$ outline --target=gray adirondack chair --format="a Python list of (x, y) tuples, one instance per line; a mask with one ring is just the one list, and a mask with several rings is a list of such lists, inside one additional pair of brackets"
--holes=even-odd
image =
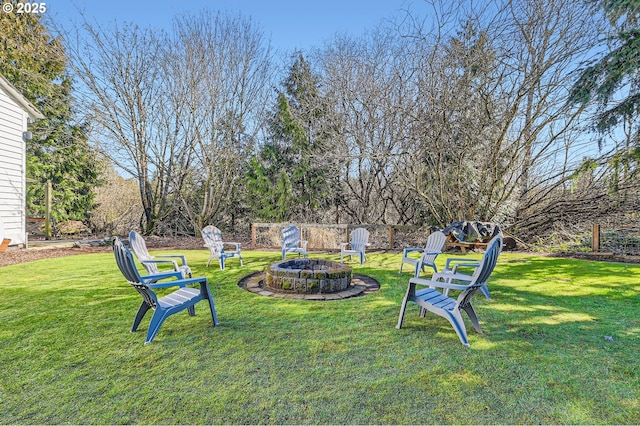
[[(183, 278), (191, 277), (191, 270), (187, 263), (185, 256), (177, 254), (152, 256), (149, 253), (144, 238), (134, 230), (132, 230), (129, 235), (129, 243), (134, 253), (139, 261), (149, 274), (157, 274), (161, 272), (158, 267), (158, 264), (171, 264), (174, 270), (181, 272)], [(180, 265), (175, 259), (181, 259)]]
[[(190, 316), (196, 315), (194, 305), (202, 300), (208, 300), (214, 326), (219, 326), (213, 298), (209, 289), (207, 277), (200, 277), (183, 279), (181, 271), (171, 271), (143, 276), (139, 274), (131, 253), (121, 240), (116, 237), (113, 241), (113, 249), (117, 265), (127, 281), (138, 291), (143, 300), (135, 317), (131, 331), (136, 331), (147, 311), (154, 310), (149, 326), (145, 343), (150, 343), (155, 337), (166, 318), (180, 311), (187, 310)], [(178, 289), (163, 297), (158, 298), (153, 289), (178, 287)], [(157, 282), (169, 278), (177, 278), (176, 280), (164, 282)], [(188, 287), (193, 284), (198, 284), (200, 288)]]
[[(444, 270), (440, 273), (444, 276), (449, 276), (458, 281), (462, 281), (471, 282), (473, 274), (466, 274), (459, 271), (460, 268), (466, 268), (476, 269), (480, 264), (480, 262), (467, 258), (448, 258), (446, 261)], [(486, 299), (491, 300), (490, 292), (486, 281), (481, 284), (480, 290), (486, 298)], [(498, 234), (501, 237), (498, 241), (498, 255), (500, 254), (504, 246), (504, 238), (502, 234)]]
[(364, 228), (355, 228), (350, 234), (350, 241), (346, 243), (341, 243), (341, 252), (340, 261), (343, 262), (343, 257), (348, 255), (350, 260), (353, 255), (358, 255), (360, 260), (360, 265), (364, 264), (366, 257), (365, 251), (368, 244), (369, 235), (370, 235), (369, 231)]
[(301, 231), (296, 225), (290, 225), (285, 227), (282, 231), (282, 238), (281, 242), (282, 250), (282, 260), (285, 260), (287, 253), (298, 253), (298, 257), (302, 254), (305, 259), (307, 256), (307, 240), (301, 240)]
[[(482, 331), (476, 313), (471, 303), (473, 295), (488, 279), (495, 267), (499, 253), (502, 236), (496, 236), (489, 243), (483, 257), (474, 271), (471, 281), (458, 282), (452, 274), (435, 273), (430, 280), (413, 276), (409, 281), (407, 291), (401, 305), (398, 323), (396, 328), (401, 329), (407, 304), (412, 301), (421, 307), (421, 317), (426, 310), (447, 319), (450, 322), (464, 346), (469, 347), (465, 324), (460, 311), (465, 311), (469, 317), (476, 331), (482, 335)], [(449, 297), (446, 292), (450, 289), (462, 291), (456, 299)], [(445, 290), (439, 292), (438, 288)], [(422, 287), (417, 290), (417, 286)]]
[[(241, 243), (233, 242), (223, 242), (221, 231), (216, 227), (212, 225), (207, 225), (201, 232), (204, 242), (204, 246), (210, 250), (210, 256), (206, 266), (209, 267), (210, 263), (214, 258), (218, 259), (221, 271), (225, 269), (225, 262), (227, 258), (238, 256), (241, 267), (243, 264), (241, 249)], [(234, 246), (234, 250), (225, 250), (225, 245)]]
[[(444, 233), (440, 231), (437, 231), (430, 234), (427, 239), (427, 242), (424, 248), (404, 248), (399, 273), (402, 273), (403, 265), (406, 263), (410, 264), (414, 266), (414, 276), (418, 277), (421, 271), (424, 271), (425, 266), (429, 266), (436, 272), (438, 271), (435, 262), (438, 255), (441, 254), (446, 242), (446, 237)], [(410, 257), (410, 254), (416, 252), (421, 253), (419, 258)]]

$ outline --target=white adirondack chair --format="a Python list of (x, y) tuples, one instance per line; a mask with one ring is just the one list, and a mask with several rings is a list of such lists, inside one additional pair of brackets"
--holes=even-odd
[[(218, 259), (221, 271), (225, 269), (225, 262), (227, 258), (238, 256), (241, 266), (243, 265), (243, 261), (241, 251), (241, 243), (233, 242), (223, 242), (221, 231), (216, 227), (212, 225), (207, 225), (201, 232), (204, 242), (204, 246), (210, 250), (210, 256), (206, 266), (209, 267), (211, 260), (215, 258)], [(225, 245), (234, 246), (234, 250), (225, 250)]]
[[(446, 261), (444, 270), (440, 273), (444, 276), (449, 275), (456, 280), (470, 282), (472, 278), (472, 274), (467, 274), (459, 272), (459, 268), (468, 268), (475, 269), (480, 265), (480, 261), (466, 258), (448, 258)], [(486, 282), (482, 282), (480, 290), (486, 298), (486, 299), (491, 300), (491, 296)], [(499, 233), (500, 238), (498, 243), (498, 255), (500, 254), (504, 246), (503, 234)]]
[(289, 225), (284, 228), (282, 232), (282, 238), (281, 242), (282, 248), (282, 260), (285, 260), (287, 253), (298, 253), (299, 257), (301, 253), (306, 259), (307, 255), (307, 240), (301, 240), (301, 232), (299, 228), (294, 225)]
[[(427, 240), (426, 246), (423, 248), (405, 248), (403, 252), (399, 273), (402, 273), (404, 263), (408, 263), (414, 265), (414, 276), (418, 278), (420, 271), (424, 271), (424, 267), (427, 266), (433, 268), (434, 272), (437, 272), (435, 261), (438, 255), (441, 254), (446, 242), (446, 237), (444, 233), (440, 231), (437, 231), (430, 234)], [(409, 253), (420, 252), (420, 257), (418, 258), (409, 257)]]
[[(458, 281), (458, 278), (451, 274), (441, 273), (436, 273), (429, 279), (414, 277), (410, 278), (408, 288), (402, 303), (398, 323), (396, 328), (400, 329), (402, 325), (406, 308), (408, 302), (413, 302), (420, 306), (420, 315), (423, 316), (425, 311), (429, 311), (446, 319), (450, 322), (464, 346), (469, 347), (465, 325), (460, 310), (466, 311), (476, 331), (482, 334), (479, 322), (471, 301), (473, 295), (488, 279), (495, 267), (502, 242), (502, 236), (497, 236), (491, 240), (483, 257), (474, 272), (470, 281)], [(461, 290), (460, 295), (455, 299), (448, 296), (448, 289)], [(437, 287), (444, 290), (438, 292)], [(417, 286), (425, 287), (418, 290)]]
[[(183, 278), (191, 277), (191, 270), (187, 263), (185, 256), (177, 254), (153, 256), (149, 254), (145, 241), (142, 236), (132, 229), (129, 235), (129, 243), (131, 248), (139, 261), (147, 271), (150, 274), (157, 274), (161, 272), (158, 267), (158, 264), (171, 264), (174, 270), (180, 272)], [(180, 259), (181, 263), (179, 264), (176, 259)]]
[(360, 259), (360, 265), (364, 264), (366, 257), (365, 250), (368, 245), (368, 241), (370, 233), (366, 229), (362, 228), (355, 228), (350, 234), (350, 241), (347, 243), (341, 243), (341, 262), (343, 262), (343, 257), (347, 255), (351, 261), (352, 255), (358, 255)]

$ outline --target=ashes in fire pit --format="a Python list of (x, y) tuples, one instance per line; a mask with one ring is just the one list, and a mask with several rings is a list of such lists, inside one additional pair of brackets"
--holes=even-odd
[(347, 289), (351, 283), (352, 267), (340, 263), (322, 259), (305, 259), (290, 260), (274, 263), (267, 267), (266, 271), (265, 287), (274, 291), (306, 294), (339, 292)]

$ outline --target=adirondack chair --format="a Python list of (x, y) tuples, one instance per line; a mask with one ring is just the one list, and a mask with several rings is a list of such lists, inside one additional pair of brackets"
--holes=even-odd
[(287, 253), (298, 253), (299, 257), (301, 253), (306, 259), (307, 255), (307, 240), (301, 240), (301, 232), (299, 228), (294, 225), (290, 225), (285, 227), (282, 231), (282, 238), (281, 242), (282, 248), (282, 260), (285, 260)]
[[(428, 236), (426, 246), (423, 248), (404, 248), (399, 273), (402, 273), (404, 263), (408, 263), (414, 265), (414, 276), (418, 278), (420, 271), (424, 271), (425, 266), (429, 266), (436, 272), (438, 271), (435, 262), (438, 255), (441, 254), (446, 242), (446, 235), (440, 231), (437, 231), (432, 233)], [(419, 252), (421, 254), (419, 258), (410, 257), (409, 253)]]
[[(186, 259), (184, 255), (167, 255), (151, 256), (148, 251), (144, 238), (134, 230), (132, 230), (129, 235), (129, 243), (132, 249), (139, 261), (149, 274), (157, 274), (161, 272), (158, 267), (158, 264), (171, 264), (174, 270), (182, 273), (182, 278), (191, 277), (191, 270), (187, 263)], [(181, 264), (180, 264), (175, 259), (181, 259)]]
[[(210, 250), (210, 256), (206, 266), (209, 267), (211, 260), (215, 258), (218, 259), (221, 271), (225, 269), (225, 262), (227, 258), (238, 256), (241, 267), (243, 263), (241, 251), (241, 243), (233, 242), (223, 242), (221, 231), (216, 227), (208, 224), (201, 232), (204, 242), (204, 246)], [(233, 245), (235, 249), (233, 250), (225, 250), (224, 245)]]
[[(489, 243), (483, 257), (475, 269), (471, 280), (457, 283), (456, 277), (451, 274), (436, 273), (429, 279), (414, 277), (410, 278), (406, 294), (402, 302), (398, 323), (396, 328), (400, 329), (402, 325), (406, 308), (408, 301), (418, 304), (421, 309), (421, 316), (428, 311), (445, 318), (450, 322), (464, 346), (469, 347), (465, 325), (461, 314), (461, 310), (465, 311), (469, 317), (476, 331), (482, 334), (479, 322), (471, 301), (474, 294), (490, 276), (496, 264), (502, 237), (497, 235)], [(462, 291), (456, 300), (446, 294), (449, 289)], [(445, 290), (438, 292), (437, 287)], [(418, 290), (417, 286), (425, 287)]]
[[(468, 258), (448, 258), (446, 261), (444, 270), (442, 272), (443, 275), (450, 275), (458, 281), (463, 281), (470, 282), (473, 275), (459, 272), (459, 268), (470, 268), (475, 269), (480, 265), (480, 261), (476, 261)], [(481, 284), (480, 290), (486, 298), (486, 299), (491, 300), (491, 296), (486, 281)], [(501, 237), (498, 241), (498, 255), (500, 254), (504, 246), (504, 237), (500, 232), (499, 236)]]
[(5, 234), (4, 225), (2, 219), (2, 217), (0, 217), (0, 252), (4, 252), (7, 248), (9, 244), (11, 241), (11, 239), (5, 238)]
[(343, 257), (348, 254), (350, 261), (353, 255), (358, 255), (360, 259), (361, 266), (366, 260), (365, 250), (368, 245), (368, 241), (370, 233), (366, 229), (362, 228), (355, 228), (350, 234), (350, 241), (347, 243), (341, 243), (341, 262), (343, 262)]
[[(113, 250), (118, 267), (126, 279), (138, 292), (142, 296), (143, 300), (135, 317), (131, 331), (135, 332), (146, 313), (150, 309), (154, 310), (147, 333), (145, 344), (153, 340), (165, 319), (174, 314), (186, 309), (191, 316), (195, 315), (195, 304), (202, 300), (208, 300), (214, 326), (219, 326), (213, 298), (209, 289), (207, 277), (200, 277), (183, 279), (181, 271), (171, 271), (143, 276), (138, 273), (132, 254), (119, 238), (115, 237), (113, 241)], [(178, 289), (160, 299), (153, 290), (159, 288), (169, 288), (178, 286)], [(157, 281), (169, 278), (177, 278), (177, 280), (162, 282)], [(199, 288), (188, 287), (193, 284), (199, 284)]]

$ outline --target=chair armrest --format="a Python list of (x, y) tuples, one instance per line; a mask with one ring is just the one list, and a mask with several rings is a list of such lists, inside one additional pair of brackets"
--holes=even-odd
[(226, 245), (235, 245), (236, 249), (236, 251), (240, 250), (241, 246), (241, 243), (237, 242), (224, 242), (221, 244)]
[(415, 252), (423, 252), (424, 250), (424, 248), (419, 248), (415, 247), (417, 248), (405, 248), (403, 251), (403, 257), (406, 257), (408, 253)]
[(164, 272), (156, 274), (152, 274), (143, 276), (141, 276), (141, 281), (146, 284), (149, 285), (148, 281), (156, 281), (162, 279), (174, 277), (180, 279), (182, 279), (182, 273), (178, 271), (170, 271), (168, 272)]
[(468, 266), (471, 267), (475, 265), (479, 264), (479, 260), (475, 260), (467, 258), (448, 258), (446, 261), (445, 266), (445, 270), (449, 270), (451, 269), (450, 264), (456, 262), (461, 262), (467, 264), (464, 266)]
[(208, 279), (205, 277), (196, 277), (194, 278), (179, 279), (173, 281), (163, 282), (151, 283), (147, 285), (151, 288), (164, 288), (176, 286), (183, 287), (190, 284), (194, 284), (204, 282)]
[(472, 281), (473, 277), (471, 275), (451, 272), (442, 272), (434, 273), (431, 278), (433, 280), (445, 279), (445, 280), (449, 281), (453, 280), (469, 282)]
[(152, 260), (145, 260), (140, 262), (143, 264), (150, 263), (154, 263), (158, 264), (161, 263), (169, 263), (173, 264), (174, 269), (176, 270), (179, 268), (177, 262), (174, 260), (167, 260), (156, 259)]
[(416, 277), (412, 277), (409, 282), (411, 284), (421, 285), (430, 287), (434, 287), (450, 289), (459, 290), (464, 290), (468, 288), (468, 285), (456, 284), (450, 282), (436, 281), (432, 279), (425, 279)]
[(178, 258), (182, 260), (182, 265), (187, 265), (186, 257), (183, 255), (159, 255), (155, 257), (164, 258)]

